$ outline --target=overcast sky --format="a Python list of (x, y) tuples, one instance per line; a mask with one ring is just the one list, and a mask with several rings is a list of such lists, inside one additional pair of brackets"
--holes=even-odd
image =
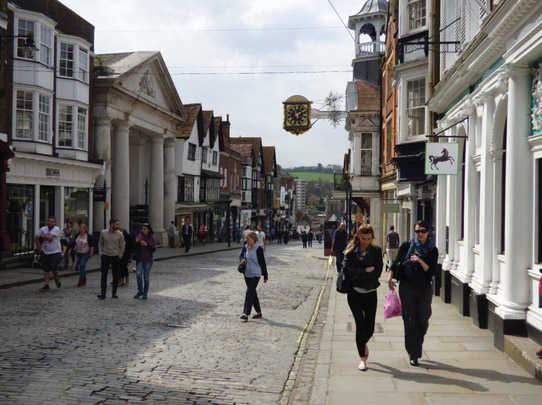
[[(344, 95), (347, 81), (352, 77), (352, 73), (231, 75), (185, 75), (181, 73), (226, 72), (343, 70), (350, 71), (354, 50), (353, 42), (326, 0), (101, 0), (63, 0), (61, 1), (95, 26), (95, 52), (102, 53), (157, 50), (162, 53), (183, 103), (201, 102), (206, 110), (214, 110), (215, 115), (230, 115), (232, 136), (261, 136), (265, 145), (277, 146), (277, 161), (284, 167), (322, 163), (342, 164), (343, 156), (348, 147), (347, 134), (342, 125), (335, 129), (325, 121), (320, 121), (308, 132), (297, 137), (282, 130), (282, 101), (294, 94), (301, 94), (312, 100), (316, 108), (331, 90)], [(361, 9), (364, 1), (344, 0), (332, 0), (344, 20)]]

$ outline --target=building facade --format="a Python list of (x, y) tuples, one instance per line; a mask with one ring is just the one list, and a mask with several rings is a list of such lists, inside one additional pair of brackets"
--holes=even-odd
[(60, 227), (68, 220), (86, 222), (93, 231), (93, 190), (96, 178), (102, 170), (102, 164), (91, 163), (90, 155), (93, 129), (91, 97), (90, 89), (93, 84), (94, 70), (91, 56), (94, 51), (94, 27), (79, 16), (56, 0), (36, 1), (15, 0), (8, 3), (7, 12), (7, 35), (11, 37), (8, 41), (2, 41), (8, 55), (1, 68), (6, 87), (2, 88), (4, 104), (8, 109), (1, 132), (5, 131), (4, 140), (14, 153), (6, 178), (7, 184), (7, 231), (10, 236), (9, 249), (10, 254), (26, 253), (33, 250), (35, 232), (46, 223), (48, 217), (55, 217)]
[[(542, 55), (542, 4), (538, 1), (515, 1), (503, 0), (490, 2), (440, 2), (440, 25), (451, 27), (441, 31), (440, 41), (457, 41), (457, 52), (440, 54), (440, 78), (428, 107), (439, 115), (438, 126), (444, 137), (439, 141), (459, 143), (460, 170), (457, 176), (439, 176), (437, 191), (437, 241), (442, 261), (445, 284), (450, 299), (464, 315), (470, 315), (476, 324), (493, 332), (495, 345), (504, 349), (504, 334), (528, 335), (542, 344), (542, 312), (539, 285), (542, 257), (540, 201), (542, 186), (542, 115), (541, 111)], [(462, 21), (459, 25), (452, 24), (456, 20)]]

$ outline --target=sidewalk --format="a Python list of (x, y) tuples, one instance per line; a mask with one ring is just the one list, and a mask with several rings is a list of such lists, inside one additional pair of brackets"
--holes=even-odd
[[(211, 253), (230, 250), (240, 250), (241, 245), (232, 241), (230, 249), (225, 242), (217, 243), (209, 243), (191, 248), (189, 253), (185, 253), (184, 248), (158, 248), (154, 256), (156, 261), (164, 260), (186, 256), (191, 256)], [(0, 289), (8, 288), (28, 284), (43, 282), (43, 271), (38, 268), (27, 268), (19, 268), (0, 271)], [(100, 260), (97, 254), (89, 259), (87, 266), (87, 273), (95, 272), (100, 270)], [(61, 272), (61, 277), (74, 276), (78, 276), (79, 272), (67, 270)]]
[(322, 337), (310, 405), (371, 404), (439, 404), (456, 404), (519, 405), (542, 404), (542, 384), (526, 372), (508, 356), (493, 347), (492, 334), (473, 325), (471, 318), (462, 317), (453, 306), (443, 303), (439, 297), (433, 297), (433, 313), (424, 346), (424, 352), (418, 368), (408, 365), (408, 357), (404, 349), (402, 318), (383, 319), (383, 301), (388, 289), (385, 283), (379, 288), (379, 298), (375, 334), (369, 343), (370, 354), (368, 364), (369, 370), (363, 373), (358, 370), (359, 359), (355, 344), (355, 324), (346, 300), (346, 295), (336, 293), (333, 279), (329, 302), (329, 307)]

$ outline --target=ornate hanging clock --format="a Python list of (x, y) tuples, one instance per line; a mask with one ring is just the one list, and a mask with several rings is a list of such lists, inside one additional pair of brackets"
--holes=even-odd
[(308, 131), (311, 127), (311, 102), (303, 96), (295, 95), (290, 97), (283, 103), (284, 107), (284, 121), (283, 128), (287, 131), (296, 135), (296, 136)]

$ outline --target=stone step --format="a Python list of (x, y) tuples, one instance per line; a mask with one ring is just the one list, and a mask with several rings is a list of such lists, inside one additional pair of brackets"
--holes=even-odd
[(538, 359), (536, 356), (536, 352), (541, 348), (535, 341), (527, 337), (511, 336), (505, 336), (505, 352), (527, 372), (540, 381), (542, 381), (542, 359)]

